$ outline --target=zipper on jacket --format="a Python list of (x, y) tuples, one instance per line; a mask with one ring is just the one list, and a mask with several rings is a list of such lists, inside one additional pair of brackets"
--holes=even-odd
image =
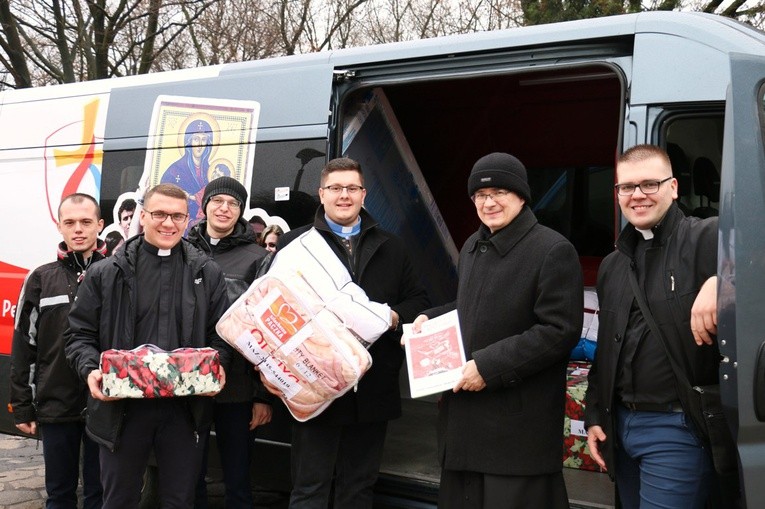
[(675, 281), (674, 276), (672, 272), (670, 272), (671, 290), (669, 291), (674, 292), (675, 290)]

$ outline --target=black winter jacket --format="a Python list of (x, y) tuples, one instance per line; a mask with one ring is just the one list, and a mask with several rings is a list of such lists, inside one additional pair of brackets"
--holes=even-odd
[[(677, 205), (673, 204), (660, 224), (654, 228), (654, 240), (645, 255), (645, 298), (656, 322), (673, 353), (675, 360), (680, 358), (691, 384), (705, 385), (718, 383), (719, 350), (716, 344), (700, 346), (695, 344), (690, 327), (691, 308), (701, 286), (710, 277), (716, 274), (717, 256), (717, 217), (702, 219), (685, 217)], [(589, 373), (585, 404), (585, 426), (601, 425), (606, 435), (606, 441), (601, 447), (610, 475), (613, 475), (614, 442), (615, 394), (618, 361), (634, 298), (629, 280), (629, 272), (633, 266), (633, 256), (639, 234), (632, 225), (627, 225), (620, 234), (615, 251), (604, 259), (598, 272), (599, 326), (596, 359)], [(678, 390), (678, 395), (684, 408), (688, 408), (685, 390)]]
[[(88, 271), (69, 316), (69, 328), (66, 333), (66, 358), (85, 382), (90, 372), (99, 367), (100, 353), (108, 349), (131, 349), (137, 347), (135, 336), (137, 294), (135, 268), (136, 256), (144, 237), (140, 235), (130, 239), (113, 256), (94, 266)], [(225, 281), (221, 269), (202, 252), (184, 239), (182, 245), (184, 261), (183, 285), (180, 291), (183, 330), (180, 335), (183, 340), (183, 347), (212, 347), (218, 349), (223, 368), (228, 371), (232, 352), (230, 348), (216, 333), (215, 325), (228, 306)], [(95, 441), (113, 450), (117, 447), (125, 410), (125, 400), (104, 402), (88, 397), (87, 432)], [(197, 432), (211, 425), (213, 397), (192, 396), (186, 398)]]
[[(207, 253), (220, 266), (223, 271), (230, 303), (232, 304), (247, 290), (256, 277), (256, 273), (267, 253), (265, 249), (258, 245), (255, 233), (246, 221), (240, 218), (231, 234), (219, 240), (218, 244), (211, 244), (207, 232), (207, 220), (202, 221), (192, 228), (187, 238), (190, 242)], [(224, 389), (215, 398), (216, 402), (222, 403), (243, 402), (256, 400), (270, 403), (271, 397), (258, 381), (254, 368), (243, 356), (234, 350), (230, 368), (226, 374), (226, 383)]]
[(570, 352), (580, 337), (583, 317), (583, 286), (581, 269), (576, 251), (569, 241), (557, 232), (539, 224), (532, 211), (526, 206), (510, 224), (492, 235), (484, 224), (466, 241), (460, 253), (458, 290), (456, 303), (426, 311), (430, 318), (454, 309), (456, 304), (467, 360), (473, 359), (487, 386), (478, 392), (444, 392), (441, 400), (438, 425), (439, 457), (442, 467), (448, 470), (481, 472), (499, 475), (539, 475), (562, 471), (562, 459), (566, 369)]
[[(98, 239), (97, 248), (86, 263), (80, 255), (68, 250), (64, 243), (59, 244), (57, 261), (43, 265), (32, 271), (26, 278), (18, 300), (11, 356), (11, 385), (10, 398), (15, 424), (32, 422), (53, 423), (77, 421), (83, 419), (87, 393), (85, 385), (67, 363), (64, 353), (64, 333), (68, 326), (68, 315), (84, 273), (90, 264), (104, 258), (106, 250), (104, 242)], [(30, 385), (30, 375), (35, 364), (33, 381)]]
[[(361, 287), (372, 301), (386, 303), (400, 315), (400, 323), (411, 322), (429, 303), (426, 293), (413, 269), (406, 246), (400, 238), (381, 229), (376, 221), (365, 210), (361, 209), (361, 231), (357, 248), (356, 266), (351, 266), (348, 253), (326, 222), (324, 208), (320, 205), (313, 224), (288, 232), (280, 237), (278, 250), (283, 247), (313, 226), (324, 238), (340, 260), (345, 264), (355, 283)], [(343, 425), (364, 422), (384, 421), (400, 417), (401, 411), (399, 384), (399, 372), (404, 356), (400, 343), (401, 331), (387, 331), (369, 349), (374, 364), (360, 381), (357, 390), (351, 390), (334, 402), (321, 414), (309, 422), (319, 424)]]

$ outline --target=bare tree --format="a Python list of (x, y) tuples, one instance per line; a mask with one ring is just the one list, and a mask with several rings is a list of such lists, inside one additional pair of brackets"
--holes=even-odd
[(19, 88), (46, 83), (62, 83), (149, 72), (158, 56), (169, 47), (180, 34), (212, 5), (221, 0), (123, 0), (119, 2), (99, 0), (0, 0), (0, 60), (14, 81), (4, 85)]

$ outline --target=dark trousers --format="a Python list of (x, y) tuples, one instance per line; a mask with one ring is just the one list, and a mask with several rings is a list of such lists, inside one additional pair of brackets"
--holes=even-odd
[(615, 472), (621, 505), (626, 509), (670, 508), (683, 509), (704, 508), (714, 478), (710, 456), (692, 429), (685, 413), (631, 411), (617, 404), (617, 432), (618, 446), (616, 451)]
[(157, 460), (159, 492), (162, 509), (188, 509), (194, 505), (194, 491), (202, 461), (202, 450), (188, 410), (182, 399), (129, 400), (118, 447), (113, 451), (102, 445), (100, 449), (101, 475), (104, 492), (104, 509), (130, 509), (139, 507), (144, 472), (152, 449)]
[[(250, 466), (253, 448), (254, 432), (249, 430), (249, 423), (252, 417), (252, 402), (242, 402), (238, 403), (215, 403), (215, 428), (216, 440), (223, 472), (225, 491), (225, 509), (252, 509), (253, 505), (252, 489), (250, 481)], [(197, 485), (195, 505), (195, 509), (207, 509), (208, 505), (205, 477), (207, 470), (209, 431), (204, 438), (204, 460)]]
[(293, 485), (289, 509), (326, 509), (329, 505), (329, 499), (334, 473), (334, 509), (371, 509), (373, 502), (373, 488), (378, 476), (387, 426), (387, 421), (339, 426), (317, 425), (310, 422), (293, 425), (291, 460)]
[(562, 472), (530, 476), (511, 476), (497, 475), (474, 472), (442, 470), (440, 483), (438, 509), (568, 509), (569, 505), (565, 483)]
[(68, 422), (64, 423), (40, 423), (40, 431), (42, 438), (45, 469), (45, 486), (47, 494), (46, 509), (77, 509), (77, 491), (80, 469), (80, 457), (82, 449), (82, 466), (84, 509), (100, 509), (102, 505), (102, 492), (100, 479), (98, 446), (85, 434), (85, 425), (81, 422)]

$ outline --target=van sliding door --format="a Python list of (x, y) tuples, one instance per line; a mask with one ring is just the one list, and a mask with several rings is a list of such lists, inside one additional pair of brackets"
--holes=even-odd
[(743, 469), (744, 488), (747, 507), (760, 507), (765, 497), (765, 485), (761, 482), (765, 475), (765, 313), (765, 234), (765, 142), (763, 138), (765, 122), (765, 58), (734, 54), (731, 58), (731, 84), (727, 93), (721, 189), (718, 273), (718, 340), (724, 360), (721, 366), (721, 386), (724, 404), (729, 408)]

